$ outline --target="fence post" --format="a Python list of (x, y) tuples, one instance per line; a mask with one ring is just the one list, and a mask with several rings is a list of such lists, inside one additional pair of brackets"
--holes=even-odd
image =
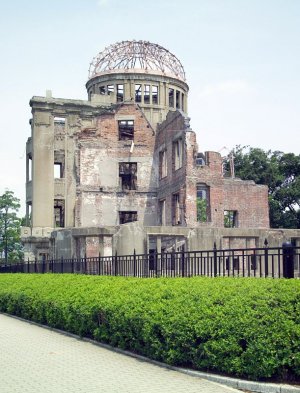
[(214, 242), (213, 252), (214, 268), (214, 277), (218, 276), (217, 275), (217, 249), (216, 242)]
[(185, 253), (182, 249), (181, 256), (181, 276), (184, 277), (185, 275)]
[(61, 267), (61, 273), (65, 272), (64, 271), (63, 265), (64, 261), (63, 256), (61, 256), (61, 265), (60, 263)]
[(98, 262), (98, 275), (100, 275), (100, 269), (101, 259), (101, 255), (99, 251)]
[(28, 257), (27, 268), (27, 273), (30, 273), (30, 267), (29, 262), (30, 264), (29, 259)]
[(45, 261), (46, 257), (47, 256), (43, 255), (42, 260), (42, 271), (43, 275), (45, 272)]
[(118, 259), (116, 258), (118, 258), (117, 254), (117, 250), (115, 253), (115, 276), (119, 275), (118, 274)]
[(136, 251), (134, 248), (134, 255), (133, 253), (134, 261), (133, 259), (134, 264), (133, 269), (134, 267), (134, 271), (133, 274), (134, 272), (134, 277), (136, 277)]
[(84, 261), (84, 274), (88, 273), (87, 272), (87, 257), (85, 252)]
[(265, 269), (265, 277), (269, 276), (268, 275), (269, 270), (268, 267), (268, 242), (266, 238), (264, 242), (265, 248), (264, 253)]
[(37, 257), (35, 257), (35, 267), (34, 270), (36, 274), (37, 272)]

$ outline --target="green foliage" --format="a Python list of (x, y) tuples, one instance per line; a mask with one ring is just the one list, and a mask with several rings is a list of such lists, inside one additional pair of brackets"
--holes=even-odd
[(239, 278), (219, 278), (213, 279), (204, 277), (163, 279), (138, 279), (134, 278), (67, 275), (1, 274), (0, 279), (0, 311), (10, 313), (28, 319), (117, 346), (169, 364), (258, 379), (278, 378), (283, 379), (300, 378), (300, 284), (299, 280)]
[(206, 199), (197, 198), (196, 202), (197, 210), (197, 221), (200, 222), (206, 222), (207, 220), (207, 203)]
[[(278, 151), (272, 152), (271, 150), (267, 151), (257, 148), (236, 146), (232, 153), (234, 158), (235, 175), (243, 180), (253, 180), (258, 184), (264, 184), (268, 186), (269, 190), (269, 203), (270, 221), (271, 227), (278, 228), (300, 228), (300, 155), (296, 155), (292, 153), (285, 153)], [(229, 159), (226, 165), (229, 170)]]
[(9, 261), (19, 261), (23, 255), (22, 250), (22, 246), (20, 240), (20, 229), (22, 220), (17, 217), (17, 213), (20, 207), (20, 203), (19, 199), (15, 197), (12, 191), (7, 191), (2, 195), (0, 197), (0, 258), (3, 254), (6, 264)]

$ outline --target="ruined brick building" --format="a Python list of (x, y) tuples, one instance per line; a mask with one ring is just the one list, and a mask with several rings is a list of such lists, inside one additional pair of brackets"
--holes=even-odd
[(31, 136), (27, 142), (26, 215), (28, 224), (22, 230), (26, 258), (49, 256), (59, 257), (107, 255), (132, 253), (134, 249), (141, 253), (152, 250), (173, 249), (180, 250), (211, 249), (215, 241), (218, 248), (261, 246), (266, 237), (271, 245), (279, 245), (283, 240), (297, 237), (297, 233), (269, 229), (267, 187), (235, 178), (233, 173), (224, 175), (221, 154), (214, 152), (199, 152), (195, 133), (190, 127), (188, 112), (188, 88), (183, 67), (175, 56), (161, 46), (142, 41), (126, 41), (110, 46), (92, 60), (86, 85), (89, 100), (81, 100), (54, 98), (49, 90), (45, 97), (34, 96), (29, 102), (32, 109)]

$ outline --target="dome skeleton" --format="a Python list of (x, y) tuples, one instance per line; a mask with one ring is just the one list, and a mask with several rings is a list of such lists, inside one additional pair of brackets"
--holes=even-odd
[(106, 48), (95, 57), (90, 64), (89, 73), (89, 79), (91, 79), (99, 74), (115, 70), (134, 70), (141, 69), (147, 71), (157, 71), (185, 81), (185, 74), (183, 66), (176, 56), (161, 46), (145, 41), (122, 41), (122, 42), (114, 44)]

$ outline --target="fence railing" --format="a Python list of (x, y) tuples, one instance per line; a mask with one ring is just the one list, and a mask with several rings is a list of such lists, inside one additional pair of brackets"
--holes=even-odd
[(16, 272), (31, 273), (68, 273), (141, 277), (180, 277), (203, 276), (214, 277), (218, 276), (247, 277), (300, 278), (299, 263), (300, 247), (293, 247), (292, 245), (278, 248), (261, 248), (213, 250), (202, 251), (159, 253), (153, 252), (149, 254), (135, 254), (131, 255), (103, 257), (104, 256), (65, 259), (67, 258), (45, 260), (25, 261), (7, 265), (0, 265), (0, 273)]

